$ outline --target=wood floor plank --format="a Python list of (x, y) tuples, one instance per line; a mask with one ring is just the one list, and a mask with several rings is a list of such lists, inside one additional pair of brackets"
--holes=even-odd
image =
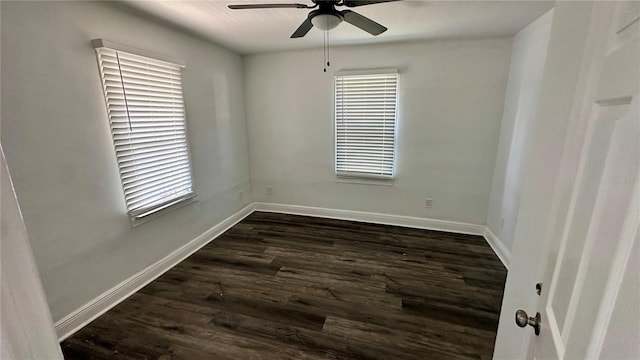
[(330, 316), (327, 319), (323, 328), (326, 333), (333, 334), (355, 340), (373, 342), (388, 347), (400, 347), (416, 353), (421, 353), (424, 357), (435, 358), (460, 359), (479, 359), (480, 357), (476, 353), (456, 344), (448, 343), (444, 347), (442, 341), (435, 345), (432, 339), (425, 337), (420, 334), (407, 332), (382, 326), (374, 325), (368, 323)]
[(272, 213), (255, 212), (219, 237), (63, 342), (62, 347), (66, 359), (154, 359), (158, 360), (179, 359), (491, 359), (506, 274), (505, 269), (482, 237), (366, 223)]
[(476, 344), (482, 348), (487, 347), (492, 347), (495, 335), (494, 331), (467, 326), (452, 322), (438, 314), (429, 314), (408, 312), (403, 309), (399, 310), (380, 309), (371, 307), (365, 308), (359, 303), (340, 302), (303, 295), (295, 295), (290, 298), (289, 303), (295, 305), (300, 305), (321, 311), (330, 316), (364, 322), (374, 325), (383, 326), (408, 332), (427, 334), (437, 341), (445, 339), (455, 342), (465, 339)]

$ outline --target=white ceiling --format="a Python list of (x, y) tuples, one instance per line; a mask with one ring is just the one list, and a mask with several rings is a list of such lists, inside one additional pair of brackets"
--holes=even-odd
[[(351, 9), (380, 23), (390, 29), (375, 37), (345, 22), (329, 32), (330, 45), (381, 43), (394, 41), (456, 39), (511, 36), (553, 7), (553, 2), (545, 1), (439, 1), (405, 0), (404, 1), (376, 4)], [(312, 5), (311, 0), (217, 0), (201, 1), (179, 0), (122, 0), (129, 6), (187, 30), (240, 53), (245, 54), (323, 46), (323, 32), (314, 28), (303, 38), (291, 39), (290, 36), (303, 21), (310, 9), (277, 9), (229, 10), (227, 4), (258, 3), (292, 3), (299, 2)]]

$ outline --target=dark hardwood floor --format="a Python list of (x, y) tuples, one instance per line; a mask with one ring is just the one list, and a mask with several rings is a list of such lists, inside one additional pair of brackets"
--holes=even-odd
[(63, 342), (62, 347), (66, 359), (312, 359), (321, 358), (388, 359), (491, 359), (506, 274), (505, 269), (482, 237), (337, 220), (256, 212), (153, 282)]

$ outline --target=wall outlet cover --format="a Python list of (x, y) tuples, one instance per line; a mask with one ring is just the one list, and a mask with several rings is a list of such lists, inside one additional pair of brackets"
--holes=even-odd
[(425, 208), (432, 208), (432, 204), (433, 202), (432, 198), (425, 198)]

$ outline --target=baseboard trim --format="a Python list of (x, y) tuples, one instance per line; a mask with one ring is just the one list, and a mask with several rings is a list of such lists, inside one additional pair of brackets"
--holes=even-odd
[(273, 212), (308, 216), (329, 218), (343, 220), (359, 221), (363, 222), (407, 227), (457, 233), (477, 235), (483, 235), (485, 227), (484, 225), (434, 219), (405, 216), (377, 213), (346, 210), (324, 208), (295, 205), (255, 202), (254, 207), (255, 211)]
[(509, 264), (511, 253), (510, 251), (498, 237), (491, 231), (489, 227), (485, 226), (483, 235), (490, 246), (508, 271), (509, 267)]
[(70, 314), (55, 323), (55, 327), (59, 340), (62, 341), (139, 290), (207, 244), (252, 213), (254, 209), (253, 202), (242, 209), (206, 231), (197, 237), (168, 255), (105, 292)]

